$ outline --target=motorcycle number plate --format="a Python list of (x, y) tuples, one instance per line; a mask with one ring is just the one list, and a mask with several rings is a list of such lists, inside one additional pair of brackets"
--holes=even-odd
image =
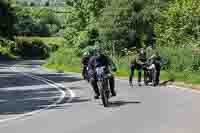
[(149, 65), (149, 69), (151, 69), (155, 68), (155, 65), (153, 63), (150, 67)]
[(102, 67), (98, 68), (96, 68), (96, 71), (97, 75), (101, 75), (104, 71), (104, 68)]

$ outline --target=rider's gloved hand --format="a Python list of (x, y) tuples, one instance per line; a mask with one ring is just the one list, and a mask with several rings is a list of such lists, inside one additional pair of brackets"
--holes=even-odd
[(112, 65), (111, 68), (112, 71), (115, 72), (117, 71), (117, 67), (114, 65)]
[(114, 72), (118, 71), (117, 70), (116, 66), (115, 68), (112, 68), (113, 73)]

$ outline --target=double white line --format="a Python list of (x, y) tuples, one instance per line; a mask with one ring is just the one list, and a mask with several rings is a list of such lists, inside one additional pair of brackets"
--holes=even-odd
[[(61, 94), (60, 98), (58, 100), (51, 104), (46, 106), (45, 108), (34, 111), (20, 115), (19, 115), (15, 117), (4, 119), (0, 120), (0, 123), (8, 122), (9, 121), (18, 119), (22, 119), (27, 116), (31, 116), (46, 110), (52, 107), (54, 107), (58, 104), (66, 97), (66, 93), (65, 90), (69, 92), (70, 96), (67, 102), (70, 102), (75, 96), (75, 94), (71, 89), (67, 88), (61, 84), (59, 84), (55, 82), (45, 78), (29, 74), (24, 72), (21, 72), (19, 73), (30, 78), (44, 82), (44, 83), (49, 85), (57, 89)], [(16, 69), (17, 64), (14, 65), (8, 68), (14, 72), (17, 72)]]

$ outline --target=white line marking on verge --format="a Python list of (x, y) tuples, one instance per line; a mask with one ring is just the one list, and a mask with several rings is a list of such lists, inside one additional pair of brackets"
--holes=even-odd
[(166, 87), (171, 88), (176, 88), (182, 90), (190, 91), (194, 93), (200, 93), (200, 91), (198, 90), (193, 89), (184, 87), (180, 87), (175, 85), (170, 85)]
[[(61, 94), (60, 98), (52, 104), (47, 106), (46, 108), (45, 106), (45, 108), (34, 111), (20, 115), (18, 115), (18, 116), (6, 119), (4, 119), (0, 120), (0, 124), (1, 123), (7, 122), (13, 120), (20, 119), (26, 116), (31, 116), (35, 114), (39, 113), (48, 109), (55, 106), (59, 103), (65, 98), (66, 94), (66, 92), (62, 89), (66, 89), (70, 94), (70, 97), (68, 101), (69, 102), (75, 97), (75, 93), (71, 90), (68, 88), (64, 88), (66, 87), (61, 84), (59, 84), (55, 82), (41, 77), (32, 75), (29, 74), (24, 72), (19, 72), (22, 74), (33, 79), (41, 81), (51, 86), (56, 88)], [(10, 67), (8, 68), (14, 72), (16, 72), (16, 64)]]

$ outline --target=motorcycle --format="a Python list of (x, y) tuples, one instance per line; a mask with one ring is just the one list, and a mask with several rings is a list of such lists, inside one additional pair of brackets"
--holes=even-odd
[(111, 93), (109, 83), (109, 79), (112, 75), (112, 74), (109, 69), (110, 68), (108, 68), (104, 66), (100, 67), (98, 67), (96, 68), (97, 84), (99, 89), (102, 102), (104, 106), (104, 107), (108, 107), (109, 103), (108, 99), (111, 97)]
[(147, 85), (151, 82), (153, 86), (156, 86), (157, 82), (156, 84), (156, 77), (157, 73), (156, 66), (154, 63), (149, 63), (149, 62), (145, 64), (144, 78), (144, 82), (146, 86)]
[(164, 59), (163, 59), (159, 61), (153, 61), (150, 59), (149, 61), (148, 59), (144, 66), (145, 69), (144, 74), (144, 81), (145, 85), (147, 85), (151, 82), (153, 86), (156, 86), (157, 84), (156, 77), (157, 79), (156, 75), (157, 77), (157, 72), (158, 72), (156, 68), (156, 64), (160, 64), (158, 65), (161, 66), (166, 65), (168, 61)]

